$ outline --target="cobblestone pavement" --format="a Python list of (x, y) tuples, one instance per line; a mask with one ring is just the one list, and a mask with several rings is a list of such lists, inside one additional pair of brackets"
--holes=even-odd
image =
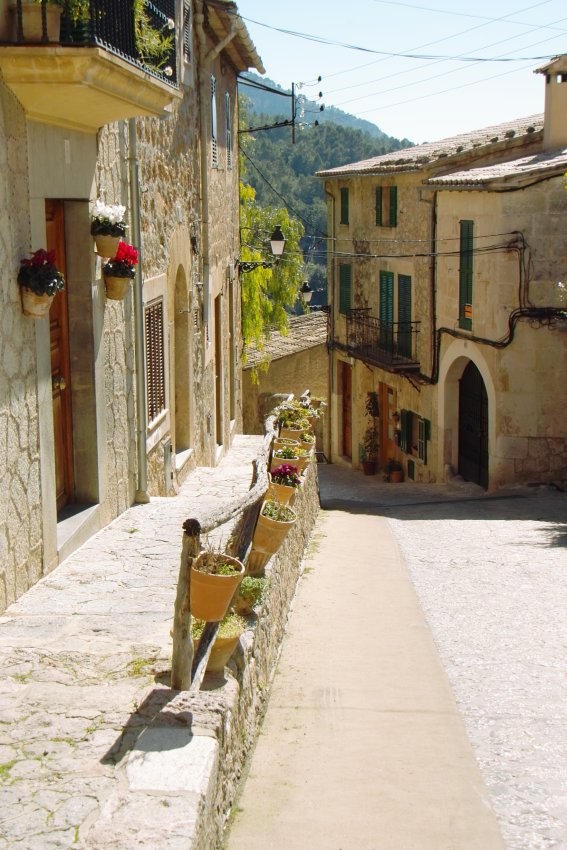
[(565, 850), (567, 846), (567, 729), (565, 724), (567, 623), (567, 494), (548, 489), (516, 490), (489, 497), (473, 485), (389, 485), (337, 466), (319, 468), (324, 504), (350, 504), (352, 511), (371, 511), (386, 515), (402, 551), (462, 714), (509, 850)]
[[(0, 619), (0, 850), (58, 850), (90, 846), (83, 841), (101, 806), (119, 780), (113, 761), (108, 755), (161, 670), (169, 668), (171, 645), (169, 637), (181, 547), (182, 522), (191, 515), (202, 518), (250, 488), (253, 460), (257, 455), (262, 437), (237, 437), (229, 454), (217, 468), (201, 468), (190, 475), (178, 497), (152, 499), (149, 505), (134, 506), (94, 537), (18, 601)], [(231, 530), (223, 526), (216, 535), (226, 538)]]

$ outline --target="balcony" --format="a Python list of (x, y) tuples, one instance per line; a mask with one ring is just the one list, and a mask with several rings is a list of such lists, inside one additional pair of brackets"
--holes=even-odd
[(59, 0), (58, 4), (49, 2), (31, 3), (27, 0), (15, 0), (0, 24), (0, 68), (4, 81), (19, 99), (29, 119), (86, 132), (95, 132), (104, 124), (137, 116), (162, 116), (180, 95), (177, 87), (176, 31), (174, 19), (175, 0), (145, 0), (140, 5), (133, 0)]
[(417, 353), (417, 338), (420, 322), (408, 322), (396, 323), (384, 322), (369, 314), (369, 308), (350, 310), (347, 316), (347, 347), (350, 354), (354, 357), (392, 372), (420, 371)]

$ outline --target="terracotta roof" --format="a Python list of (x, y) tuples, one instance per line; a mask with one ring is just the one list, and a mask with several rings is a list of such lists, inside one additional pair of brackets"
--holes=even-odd
[(554, 176), (554, 174), (563, 174), (567, 168), (567, 148), (560, 151), (549, 151), (530, 156), (513, 159), (498, 164), (452, 172), (426, 180), (427, 184), (436, 185), (472, 185), (476, 186), (495, 181), (510, 180), (540, 176)]
[(317, 172), (318, 177), (337, 177), (358, 174), (378, 174), (416, 171), (452, 156), (469, 152), (479, 148), (493, 146), (543, 131), (543, 113), (522, 118), (430, 143), (426, 143), (361, 161)]
[(288, 334), (284, 336), (278, 331), (273, 331), (262, 350), (258, 351), (255, 346), (249, 346), (246, 350), (247, 359), (244, 368), (248, 369), (259, 365), (267, 356), (273, 361), (325, 343), (327, 338), (327, 315), (320, 311), (314, 311), (307, 314), (290, 318), (288, 330)]

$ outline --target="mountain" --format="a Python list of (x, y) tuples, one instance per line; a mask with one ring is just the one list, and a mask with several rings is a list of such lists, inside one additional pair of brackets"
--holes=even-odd
[[(249, 98), (252, 104), (251, 110), (258, 114), (262, 114), (275, 118), (291, 118), (291, 89), (285, 89), (271, 79), (262, 77), (252, 72), (240, 74), (241, 83), (239, 93)], [(374, 138), (381, 139), (393, 138), (386, 135), (378, 126), (371, 122), (357, 117), (332, 106), (320, 111), (321, 100), (307, 99), (302, 105), (305, 110), (305, 117), (297, 119), (313, 125), (316, 120), (319, 124), (328, 122), (341, 126), (362, 131)], [(246, 79), (255, 85), (266, 86), (275, 91), (268, 91), (245, 84)], [(296, 98), (303, 96), (303, 91), (295, 89)], [(411, 146), (409, 140), (402, 140), (404, 147)]]

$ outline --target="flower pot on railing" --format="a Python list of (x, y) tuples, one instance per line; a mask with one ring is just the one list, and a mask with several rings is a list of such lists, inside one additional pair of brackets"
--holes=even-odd
[(308, 449), (301, 449), (301, 447), (298, 451), (298, 457), (296, 463), (299, 472), (301, 473), (307, 468), (308, 464), (312, 462), (314, 456), (312, 448)]
[(241, 561), (223, 553), (203, 552), (195, 559), (191, 567), (190, 602), (191, 612), (193, 616), (209, 622), (218, 622), (223, 618), (244, 574), (245, 569)]
[[(42, 7), (41, 3), (34, 0), (21, 0), (23, 43), (39, 43), (43, 41), (43, 30)], [(47, 2), (46, 7), (46, 28), (48, 42), (60, 42), (60, 36), (62, 7), (55, 3)], [(13, 3), (8, 6), (11, 17), (11, 41), (18, 43), (18, 3)]]
[(279, 437), (275, 437), (273, 441), (273, 450), (275, 451), (286, 447), (297, 448), (298, 444), (298, 441), (293, 439)]
[[(247, 624), (243, 617), (234, 613), (228, 613), (222, 620), (209, 656), (206, 669), (207, 673), (223, 673), (225, 667), (237, 646), (240, 637), (247, 628)], [(194, 619), (192, 623), (192, 632), (195, 653), (199, 644), (200, 637), (206, 621)]]
[(46, 316), (56, 293), (64, 289), (64, 277), (55, 264), (55, 252), (39, 249), (31, 254), (30, 258), (22, 259), (17, 279), (20, 286), (23, 314), (33, 318), (42, 318)]
[(298, 442), (300, 438), (301, 433), (306, 430), (305, 427), (305, 423), (304, 423), (298, 427), (288, 426), (282, 426), (280, 429), (280, 438), (290, 439)]
[(104, 258), (114, 258), (118, 250), (119, 243), (125, 237), (127, 226), (123, 220), (126, 209), (123, 205), (110, 205), (97, 200), (91, 214), (91, 235), (93, 236), (98, 254)]
[(269, 476), (269, 486), (267, 494), (267, 499), (272, 499), (286, 505), (290, 505), (294, 499), (297, 491), (302, 482), (298, 472), (297, 466), (285, 463), (274, 468)]
[(269, 559), (276, 553), (297, 520), (297, 515), (294, 510), (270, 499), (264, 502), (258, 518), (252, 541), (252, 550), (247, 561), (247, 572), (252, 575), (261, 575)]

